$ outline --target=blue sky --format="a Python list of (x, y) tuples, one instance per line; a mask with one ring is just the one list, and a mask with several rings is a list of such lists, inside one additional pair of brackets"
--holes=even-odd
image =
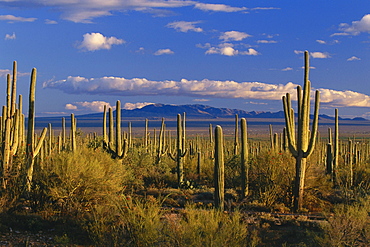
[(104, 105), (113, 107), (117, 99), (128, 109), (151, 103), (180, 104), (204, 104), (216, 107), (236, 108), (251, 111), (282, 111), (281, 96), (288, 92), (295, 94), (295, 86), (303, 84), (303, 50), (310, 51), (310, 77), (313, 89), (321, 90), (321, 106), (320, 113), (334, 115), (334, 108), (339, 108), (339, 115), (345, 117), (365, 117), (370, 119), (370, 5), (367, 0), (349, 1), (345, 0), (329, 1), (259, 1), (221, 0), (217, 1), (107, 0), (56, 0), (52, 1), (36, 0), (0, 0), (0, 76), (4, 83), (0, 84), (0, 103), (5, 105), (5, 75), (10, 72), (14, 60), (18, 61), (18, 91), (27, 101), (30, 73), (34, 66), (38, 71), (38, 80), (36, 96), (36, 111), (38, 116), (78, 115), (88, 113), (102, 111)]

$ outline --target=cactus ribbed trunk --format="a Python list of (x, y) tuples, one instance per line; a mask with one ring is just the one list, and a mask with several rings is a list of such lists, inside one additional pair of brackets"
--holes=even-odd
[(35, 158), (39, 152), (46, 136), (47, 128), (44, 128), (38, 142), (38, 143), (35, 149), (34, 133), (35, 117), (35, 100), (36, 78), (36, 69), (34, 68), (31, 73), (31, 78), (29, 94), (29, 103), (28, 122), (27, 143), (26, 152), (27, 156), (26, 175), (26, 188), (29, 193), (31, 191)]
[(241, 180), (242, 198), (246, 197), (248, 195), (249, 185), (248, 187), (249, 182), (248, 177), (249, 170), (248, 161), (249, 154), (248, 150), (247, 129), (247, 125), (246, 120), (247, 119), (243, 118), (240, 120), (241, 130)]
[(214, 200), (215, 208), (223, 211), (224, 207), (224, 157), (223, 136), (222, 127), (218, 125), (217, 125), (215, 129), (215, 152), (214, 157), (215, 155), (214, 172), (214, 187), (215, 185)]

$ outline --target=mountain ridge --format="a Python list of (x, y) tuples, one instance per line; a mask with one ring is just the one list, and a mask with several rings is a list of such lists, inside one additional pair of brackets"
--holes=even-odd
[[(234, 118), (237, 113), (240, 118), (284, 118), (284, 112), (282, 111), (275, 112), (267, 111), (247, 111), (238, 109), (222, 108), (218, 108), (206, 105), (198, 104), (174, 105), (164, 104), (159, 103), (147, 105), (141, 108), (132, 109), (132, 110), (121, 109), (121, 116), (124, 118), (135, 118), (133, 117), (142, 118), (154, 119), (161, 118), (175, 118), (177, 114), (181, 114), (185, 112), (187, 117), (195, 119), (206, 119), (229, 118)], [(345, 118), (339, 117), (339, 120), (366, 121), (369, 121), (366, 119), (361, 117), (349, 118)], [(94, 113), (90, 114), (84, 114), (79, 116), (94, 117), (103, 116), (103, 113)], [(335, 120), (333, 119), (335, 118), (324, 114), (320, 114), (319, 119)], [(114, 113), (115, 116), (115, 110)]]

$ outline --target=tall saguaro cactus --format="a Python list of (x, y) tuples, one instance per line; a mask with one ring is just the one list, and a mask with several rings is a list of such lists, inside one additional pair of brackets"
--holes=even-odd
[(218, 125), (217, 125), (215, 129), (215, 153), (214, 174), (214, 184), (215, 188), (214, 197), (215, 208), (222, 210), (224, 209), (224, 155), (223, 138), (223, 134), (222, 127)]
[(177, 150), (176, 157), (174, 157), (170, 152), (169, 154), (170, 158), (175, 161), (177, 162), (177, 167), (178, 185), (179, 187), (183, 184), (184, 180), (184, 163), (183, 159), (186, 154), (187, 151), (184, 146), (184, 140), (185, 138), (183, 130), (183, 126), (180, 113), (177, 116)]
[(303, 204), (304, 186), (307, 157), (308, 158), (314, 150), (318, 125), (319, 103), (319, 92), (317, 89), (315, 95), (314, 117), (311, 132), (309, 128), (310, 122), (310, 95), (311, 87), (309, 79), (309, 55), (307, 51), (305, 51), (305, 68), (304, 81), (303, 96), (302, 93), (302, 88), (298, 85), (297, 90), (298, 111), (297, 138), (295, 138), (295, 125), (294, 120), (295, 116), (294, 111), (291, 107), (291, 101), (289, 92), (282, 98), (284, 109), (286, 126), (288, 141), (288, 146), (290, 151), (296, 160), (296, 171), (293, 192), (294, 201), (293, 204), (293, 210), (297, 211), (301, 210)]
[(241, 180), (242, 196), (243, 198), (247, 196), (249, 188), (248, 183), (249, 183), (248, 176), (249, 171), (248, 160), (249, 153), (248, 150), (247, 129), (247, 125), (246, 120), (245, 118), (241, 118), (240, 122), (241, 128)]
[(35, 158), (39, 152), (46, 136), (47, 128), (44, 128), (40, 137), (38, 143), (35, 148), (34, 132), (35, 118), (35, 100), (36, 78), (36, 70), (34, 67), (31, 74), (30, 90), (29, 93), (29, 110), (28, 121), (27, 144), (26, 150), (28, 161), (27, 159), (26, 176), (26, 188), (28, 192), (30, 192), (32, 183)]

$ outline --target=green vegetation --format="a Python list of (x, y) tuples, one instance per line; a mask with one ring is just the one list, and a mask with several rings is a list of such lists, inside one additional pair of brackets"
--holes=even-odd
[[(149, 129), (147, 119), (145, 130), (138, 139), (132, 136), (130, 124), (128, 134), (122, 130), (120, 113), (113, 122), (113, 111), (109, 108), (109, 116), (104, 112), (103, 135), (82, 132), (78, 127), (76, 119), (72, 114), (69, 134), (66, 128), (66, 122), (63, 117), (61, 133), (55, 135), (50, 124), (39, 136), (34, 133), (34, 113), (36, 69), (31, 78), (29, 120), (26, 129), (20, 96), (16, 105), (16, 76), (7, 76), (7, 106), (4, 106), (0, 124), (2, 146), (1, 151), (0, 230), (8, 235), (13, 231), (42, 232), (52, 236), (54, 245), (107, 246), (368, 246), (370, 237), (370, 182), (369, 155), (370, 145), (369, 141), (352, 138), (348, 140), (339, 139), (338, 109), (336, 115), (334, 146), (330, 133), (327, 139), (316, 137), (317, 119), (309, 135), (309, 85), (305, 85), (303, 96), (298, 88), (299, 103), (297, 141), (294, 136), (294, 123), (289, 94), (284, 100), (286, 116), (286, 127), (279, 133), (272, 134), (272, 126), (265, 131), (270, 133), (270, 138), (265, 140), (248, 140), (246, 119), (236, 117), (234, 136), (223, 135), (222, 126), (210, 127), (209, 135), (186, 136), (185, 116), (177, 115), (178, 120), (176, 137), (172, 138), (163, 118), (159, 135)], [(317, 102), (314, 116), (319, 111)], [(307, 71), (305, 81), (309, 84)], [(121, 108), (118, 100), (117, 109)], [(51, 228), (55, 231), (47, 232)]]

